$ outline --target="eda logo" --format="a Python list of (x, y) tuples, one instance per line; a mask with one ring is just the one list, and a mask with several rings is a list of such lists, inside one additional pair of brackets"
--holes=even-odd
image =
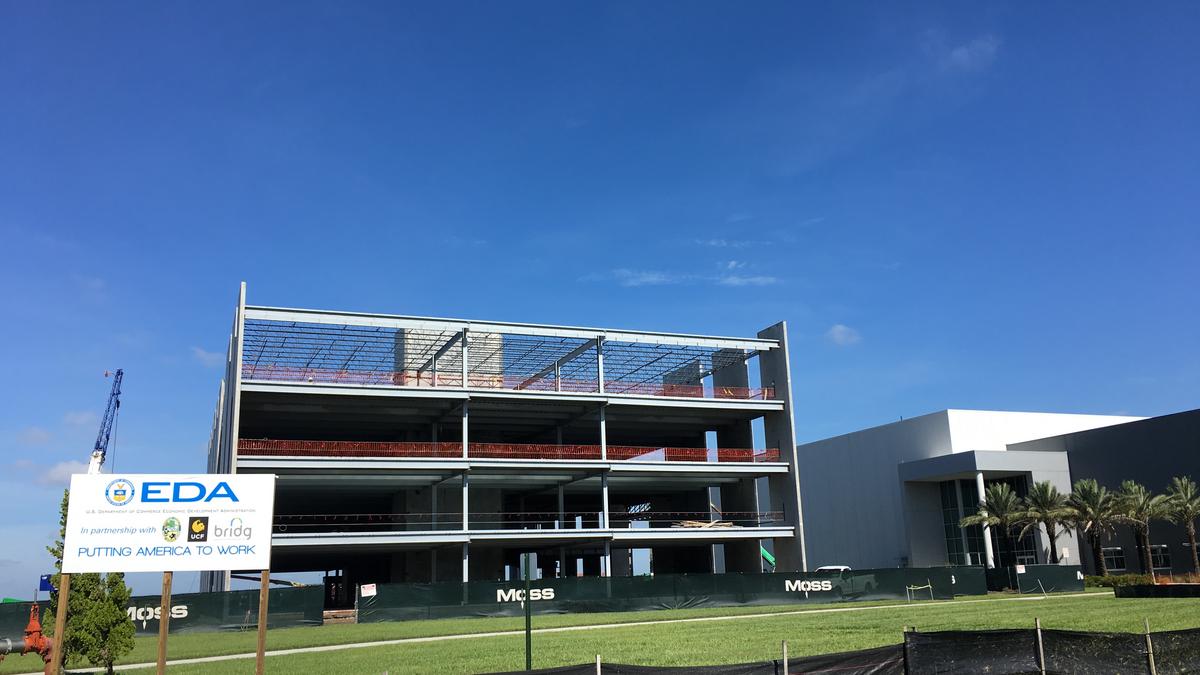
[(122, 478), (111, 481), (105, 488), (105, 497), (108, 502), (115, 506), (125, 506), (133, 501), (135, 494), (135, 486), (131, 481)]

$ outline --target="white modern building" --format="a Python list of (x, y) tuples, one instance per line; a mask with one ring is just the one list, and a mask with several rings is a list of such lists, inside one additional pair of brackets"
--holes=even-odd
[[(1023, 442), (1142, 420), (1136, 417), (966, 410), (946, 410), (797, 446), (797, 457), (801, 467), (808, 559), (813, 566), (841, 564), (862, 568), (964, 564), (985, 565), (996, 561), (996, 533), (986, 536), (981, 528), (960, 528), (961, 517), (974, 513), (985, 485), (1007, 481), (1022, 496), (1033, 483), (1048, 480), (1065, 494), (1071, 491), (1072, 477), (1067, 453), (1012, 449)], [(1015, 557), (1017, 563), (1044, 563), (1050, 559), (1044, 533), (1017, 542)], [(1071, 562), (1080, 562), (1079, 547), (1069, 533), (1059, 538), (1058, 547)]]
[[(296, 309), (247, 305), (242, 284), (209, 449), (209, 472), (277, 474), (273, 573), (323, 571), (346, 587), (369, 582), (499, 580), (514, 569), (521, 553), (534, 552), (542, 577), (631, 574), (633, 551), (644, 551), (654, 572), (763, 571), (762, 545), (772, 550), (779, 570), (803, 570), (805, 561), (791, 401), (786, 327), (780, 322), (748, 338)], [(210, 574), (202, 582), (207, 591), (227, 587), (222, 575)]]

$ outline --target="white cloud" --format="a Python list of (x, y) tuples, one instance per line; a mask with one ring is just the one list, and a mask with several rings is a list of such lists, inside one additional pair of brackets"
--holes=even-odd
[(746, 262), (744, 261), (731, 260), (719, 263), (719, 268), (730, 271), (742, 268), (746, 266)]
[(18, 440), (25, 445), (43, 445), (50, 441), (51, 437), (50, 432), (40, 427), (32, 426), (24, 428), (18, 435)]
[(775, 277), (758, 275), (752, 276), (731, 274), (719, 276), (716, 280), (717, 284), (727, 286), (759, 286), (774, 285), (780, 281)]
[(65, 487), (69, 484), (71, 475), (79, 473), (86, 473), (88, 469), (88, 463), (73, 460), (69, 461), (59, 462), (42, 472), (36, 479), (39, 484), (50, 486), (60, 486)]
[(706, 284), (737, 287), (744, 286), (764, 286), (779, 283), (779, 279), (773, 276), (736, 274), (730, 271), (741, 268), (744, 264), (737, 261), (727, 263), (718, 263), (721, 274), (713, 275), (685, 274), (658, 270), (637, 270), (626, 268), (614, 269), (607, 273), (586, 275), (579, 281), (612, 281), (623, 287), (657, 286), (691, 284)]
[(840, 347), (850, 346), (861, 342), (862, 338), (859, 332), (854, 328), (841, 324), (834, 324), (826, 333), (826, 338), (834, 344)]
[(215, 352), (210, 352), (194, 345), (191, 349), (193, 357), (206, 367), (217, 367), (225, 363), (226, 359), (225, 355)]
[(718, 248), (744, 248), (767, 244), (767, 242), (752, 240), (735, 240), (720, 238), (712, 238), (710, 239), (697, 239), (693, 241), (696, 245)]
[(612, 270), (612, 278), (616, 280), (618, 284), (624, 287), (634, 287), (652, 285), (666, 285), (680, 283), (685, 280), (685, 277), (667, 272), (648, 270), (634, 270), (623, 268)]
[(995, 61), (1000, 45), (1000, 40), (993, 35), (988, 34), (974, 39), (966, 43), (952, 48), (942, 54), (940, 64), (945, 70), (970, 71), (977, 71), (988, 67)]
[(99, 423), (99, 417), (95, 412), (89, 411), (68, 411), (63, 418), (64, 423), (71, 426), (93, 426)]

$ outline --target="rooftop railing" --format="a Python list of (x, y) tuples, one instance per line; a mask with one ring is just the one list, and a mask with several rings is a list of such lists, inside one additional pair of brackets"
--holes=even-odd
[[(320, 441), (271, 439), (238, 439), (238, 453), (242, 456), (327, 457), (366, 458), (462, 458), (461, 442), (388, 442)], [(780, 462), (779, 449), (721, 448), (693, 448), (608, 445), (607, 460), (614, 461), (742, 463)], [(602, 448), (598, 445), (584, 445), (469, 443), (467, 449), (468, 459), (585, 460), (602, 460)]]

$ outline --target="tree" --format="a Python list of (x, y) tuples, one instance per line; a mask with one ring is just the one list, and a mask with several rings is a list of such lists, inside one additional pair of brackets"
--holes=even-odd
[(1200, 493), (1195, 482), (1188, 476), (1173, 478), (1167, 493), (1167, 519), (1174, 523), (1183, 525), (1187, 534), (1193, 565), (1193, 572), (1200, 574), (1200, 558), (1197, 554), (1197, 544), (1195, 520), (1200, 516)]
[(1143, 486), (1131, 480), (1122, 481), (1120, 490), (1117, 494), (1118, 513), (1116, 517), (1117, 521), (1130, 527), (1134, 532), (1142, 557), (1143, 570), (1153, 578), (1153, 566), (1150, 545), (1150, 524), (1152, 520), (1161, 520), (1167, 516), (1166, 495), (1155, 495)]
[(1109, 576), (1101, 547), (1102, 540), (1112, 534), (1116, 525), (1117, 506), (1115, 496), (1093, 479), (1081, 479), (1074, 482), (1072, 494), (1067, 498), (1070, 509), (1069, 520), (1082, 537), (1086, 538), (1093, 555), (1094, 567), (1101, 576)]
[[(60, 642), (65, 664), (85, 658), (94, 666), (103, 667), (111, 675), (114, 663), (133, 649), (135, 630), (126, 610), (131, 593), (121, 573), (110, 573), (102, 577), (96, 573), (81, 573), (71, 575), (71, 590), (67, 610), (65, 633)], [(57, 589), (61, 581), (62, 557), (70, 492), (65, 490), (61, 504), (59, 539), (46, 549), (55, 559), (55, 567), (58, 572), (53, 578), (53, 584)], [(59, 599), (58, 592), (53, 591), (43, 621), (44, 626), (53, 627)], [(53, 628), (46, 632), (52, 634)]]
[(1048, 480), (1035, 483), (1023, 502), (1024, 512), (1021, 521), (1026, 523), (1018, 536), (1023, 537), (1040, 526), (1045, 529), (1049, 544), (1051, 564), (1058, 564), (1057, 540), (1065, 530), (1062, 526), (1066, 523), (1071, 514), (1066, 495), (1061, 494)]
[(979, 512), (963, 518), (960, 522), (960, 527), (967, 527), (976, 525), (999, 528), (1009, 556), (1015, 561), (1015, 546), (1011, 529), (1020, 522), (1024, 514), (1020, 499), (1007, 483), (997, 483), (986, 487), (984, 499), (979, 503)]

